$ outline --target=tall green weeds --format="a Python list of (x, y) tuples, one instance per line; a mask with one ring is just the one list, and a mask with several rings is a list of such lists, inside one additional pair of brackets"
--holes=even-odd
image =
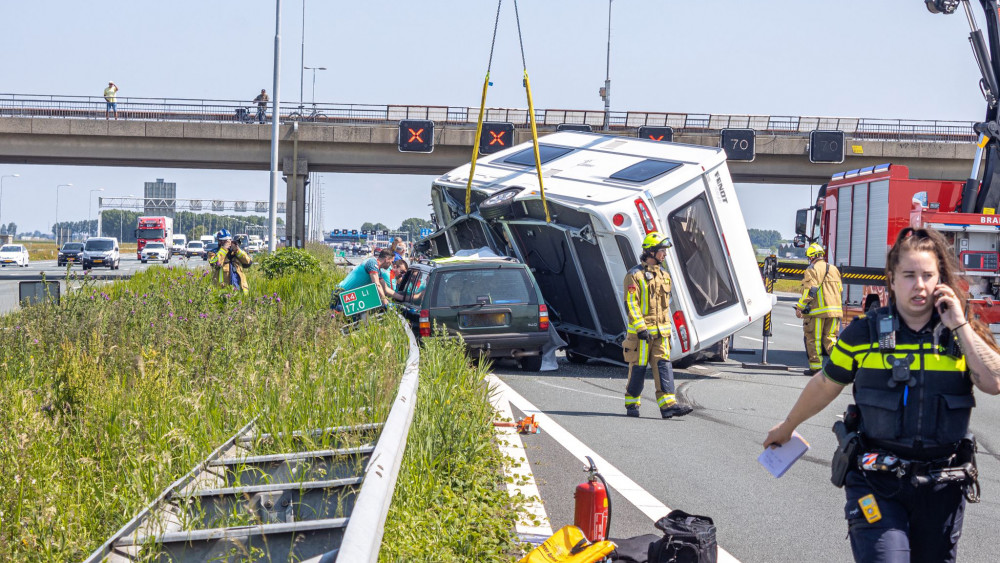
[(503, 455), (493, 446), (493, 414), (488, 389), (484, 383), (485, 366), (472, 367), (459, 340), (447, 338), (424, 338), (421, 352), (418, 397), (414, 419), (388, 519), (379, 560), (383, 562), (510, 562), (518, 547), (514, 532), (516, 509), (506, 490), (503, 474)]
[(329, 289), (342, 273), (327, 271), (265, 279), (249, 270), (251, 292), (245, 295), (213, 286), (206, 272), (156, 267), (145, 271), (128, 281), (104, 286), (91, 283), (64, 297), (61, 306), (38, 305), (0, 318), (0, 561), (67, 561), (83, 559), (163, 490), (259, 413), (263, 432), (305, 429), (384, 420), (395, 393), (408, 346), (396, 322), (374, 323), (348, 336), (342, 336), (340, 322), (328, 310)]

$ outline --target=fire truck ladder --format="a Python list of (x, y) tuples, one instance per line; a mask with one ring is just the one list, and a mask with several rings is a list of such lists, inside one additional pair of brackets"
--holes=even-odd
[[(410, 342), (409, 355), (395, 400), (386, 421), (276, 434), (258, 433), (257, 419), (251, 421), (188, 473), (169, 486), (155, 500), (86, 559), (84, 563), (119, 562), (153, 559), (180, 563), (218, 561), (306, 561), (329, 563), (336, 561), (377, 561), (382, 534), (415, 406), (419, 355), (412, 332), (405, 327)], [(302, 448), (280, 453), (266, 453), (278, 443), (305, 444), (323, 443), (324, 449)]]

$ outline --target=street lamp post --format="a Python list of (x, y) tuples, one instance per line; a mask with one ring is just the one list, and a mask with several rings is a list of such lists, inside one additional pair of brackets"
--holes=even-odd
[(306, 11), (305, 0), (302, 0), (302, 31), (301, 36), (300, 75), (300, 96), (299, 113), (303, 113), (304, 69), (305, 71), (304, 60), (304, 47), (305, 25), (305, 15)]
[(71, 183), (67, 184), (63, 184), (57, 185), (56, 190), (56, 203), (55, 218), (55, 238), (56, 246), (58, 247), (60, 243), (60, 234), (61, 230), (59, 226), (59, 188), (64, 187), (71, 187), (74, 185)]
[(611, 29), (611, 8), (612, 0), (608, 0), (609, 7), (608, 24), (607, 56), (606, 59), (606, 76), (605, 85), (601, 92), (601, 96), (604, 102), (604, 131), (608, 130), (610, 125), (610, 51)]
[(94, 189), (90, 190), (88, 198), (88, 238), (91, 234), (91, 229), (90, 222), (92, 215), (92, 194), (96, 192), (101, 192), (105, 191), (104, 188)]
[(303, 68), (308, 70), (312, 70), (312, 98), (313, 112), (316, 108), (315, 97), (315, 89), (316, 71), (319, 70), (325, 71), (327, 67), (312, 67), (304, 66)]
[(2, 209), (2, 204), (3, 184), (3, 179), (8, 177), (15, 178), (19, 177), (19, 174), (15, 174), (7, 175), (0, 176), (0, 209)]

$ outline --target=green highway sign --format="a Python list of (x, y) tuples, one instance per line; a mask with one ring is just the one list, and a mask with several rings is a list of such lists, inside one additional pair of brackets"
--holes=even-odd
[(356, 289), (341, 294), (340, 299), (343, 305), (345, 315), (350, 316), (380, 307), (382, 304), (375, 284), (369, 284)]

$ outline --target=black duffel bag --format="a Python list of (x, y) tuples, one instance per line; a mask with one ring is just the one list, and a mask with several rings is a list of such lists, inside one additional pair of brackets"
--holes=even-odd
[(655, 523), (655, 527), (663, 532), (664, 536), (649, 546), (648, 563), (717, 563), (718, 551), (716, 536), (716, 528), (712, 519), (705, 516), (692, 515), (680, 510), (674, 510)]

